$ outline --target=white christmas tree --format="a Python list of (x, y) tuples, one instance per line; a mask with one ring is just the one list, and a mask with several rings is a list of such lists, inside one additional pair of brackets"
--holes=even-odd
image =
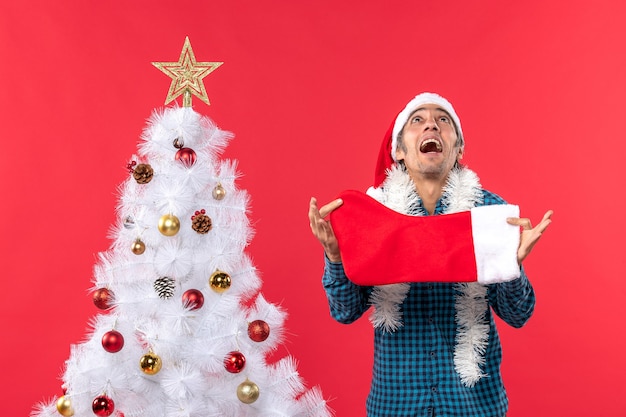
[(48, 402), (39, 404), (31, 415), (38, 417), (100, 416), (129, 417), (306, 416), (327, 417), (332, 415), (318, 388), (306, 390), (292, 356), (270, 363), (267, 356), (283, 341), (284, 311), (265, 300), (260, 292), (261, 282), (251, 261), (244, 251), (253, 234), (247, 217), (248, 195), (236, 187), (236, 163), (219, 157), (233, 135), (221, 130), (207, 117), (195, 112), (190, 105), (192, 93), (208, 103), (202, 79), (222, 63), (196, 62), (187, 38), (179, 62), (153, 64), (173, 78), (166, 104), (183, 94), (183, 107), (171, 106), (153, 113), (142, 136), (138, 151), (128, 164), (130, 175), (121, 187), (117, 223), (112, 230), (112, 245), (108, 251), (100, 254), (94, 270), (94, 303), (103, 311), (92, 320), (90, 333), (84, 342), (73, 346), (62, 377), (63, 395)]

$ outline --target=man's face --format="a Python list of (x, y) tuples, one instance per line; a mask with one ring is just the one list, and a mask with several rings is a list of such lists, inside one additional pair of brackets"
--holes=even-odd
[(414, 180), (422, 178), (439, 179), (445, 179), (457, 160), (462, 157), (462, 150), (457, 144), (457, 134), (452, 119), (446, 111), (433, 104), (426, 104), (414, 111), (409, 118), (403, 129), (403, 136), (396, 149), (396, 157), (398, 161), (403, 160), (410, 175)]

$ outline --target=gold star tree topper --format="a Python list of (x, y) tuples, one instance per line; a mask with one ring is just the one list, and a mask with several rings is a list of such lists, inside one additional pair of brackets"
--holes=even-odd
[(183, 95), (183, 107), (191, 107), (191, 94), (196, 96), (208, 105), (210, 104), (202, 79), (223, 64), (223, 62), (197, 62), (196, 60), (188, 37), (186, 37), (178, 62), (152, 62), (152, 64), (172, 79), (165, 103), (166, 105), (177, 98), (178, 96)]

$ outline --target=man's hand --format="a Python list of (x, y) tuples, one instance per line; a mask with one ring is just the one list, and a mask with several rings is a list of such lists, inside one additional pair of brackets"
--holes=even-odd
[(327, 257), (333, 262), (341, 262), (341, 257), (337, 240), (329, 221), (323, 219), (344, 203), (341, 199), (335, 200), (322, 207), (318, 210), (316, 198), (311, 198), (308, 213), (311, 229), (314, 236), (320, 241), (324, 248)]
[(551, 217), (554, 211), (550, 210), (544, 214), (542, 221), (535, 227), (533, 229), (529, 218), (511, 218), (507, 219), (507, 222), (512, 225), (516, 225), (521, 227), (520, 246), (519, 246), (517, 258), (520, 265), (528, 255), (543, 233), (552, 221)]

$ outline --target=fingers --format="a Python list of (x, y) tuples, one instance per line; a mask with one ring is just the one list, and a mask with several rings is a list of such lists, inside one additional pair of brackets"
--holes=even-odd
[(550, 210), (545, 213), (540, 223), (533, 229), (530, 219), (526, 218), (507, 218), (507, 223), (514, 225), (520, 226), (524, 231), (534, 230), (539, 232), (543, 232), (548, 226), (552, 222), (551, 217), (554, 211)]
[(324, 218), (332, 212), (343, 204), (343, 202), (341, 199), (337, 199), (320, 208), (319, 213), (322, 218)]
[(553, 210), (548, 210), (544, 215), (540, 223), (534, 228), (532, 228), (529, 219), (515, 219), (517, 218), (507, 219), (509, 224), (520, 225), (523, 229), (521, 233), (520, 244), (518, 251), (518, 261), (521, 265), (522, 262), (528, 255), (539, 240), (544, 232), (551, 223), (552, 222), (551, 218), (553, 214)]
[(513, 225), (517, 226), (521, 226), (524, 230), (528, 230), (532, 229), (532, 225), (530, 219), (526, 218), (507, 218), (507, 223)]
[(532, 224), (529, 218), (520, 218), (518, 223), (520, 227), (525, 230), (531, 230), (532, 228)]
[(334, 210), (343, 204), (342, 200), (340, 199), (335, 200), (318, 210), (316, 198), (311, 198), (309, 206), (309, 219), (311, 230), (314, 236), (321, 242), (328, 257), (331, 261), (336, 262), (342, 261), (336, 237), (329, 221), (323, 219)]
[(546, 212), (542, 219), (540, 223), (536, 228), (536, 229), (539, 233), (543, 233), (546, 229), (551, 223), (552, 222), (551, 217), (553, 214), (553, 210), (548, 210), (550, 211)]
[(317, 206), (317, 201), (313, 196), (310, 201), (308, 215), (310, 222), (312, 228), (314, 224), (319, 216), (319, 212)]
[(323, 206), (318, 210), (316, 198), (312, 197), (310, 201), (309, 210), (309, 218), (313, 220), (313, 219), (324, 218), (330, 214), (333, 211), (342, 205), (343, 201), (339, 199), (334, 200), (327, 204)]
[[(533, 228), (530, 219), (526, 218), (507, 218), (507, 223), (513, 225), (519, 226), (526, 230), (532, 230)], [(551, 222), (551, 217), (553, 214), (553, 210), (548, 210), (544, 215), (540, 223), (536, 228), (537, 230), (542, 231), (546, 229)]]
[(544, 216), (542, 220), (546, 220), (550, 219), (553, 214), (553, 210), (548, 210), (544, 215)]

